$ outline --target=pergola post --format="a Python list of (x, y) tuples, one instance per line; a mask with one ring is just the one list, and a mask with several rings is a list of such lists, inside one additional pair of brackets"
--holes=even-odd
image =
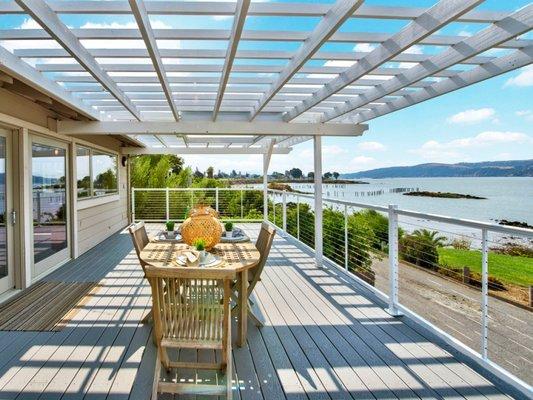
[(266, 153), (263, 154), (263, 199), (264, 221), (267, 222), (268, 220), (268, 169), (274, 146), (274, 140), (271, 140)]
[(322, 189), (322, 140), (321, 136), (314, 136), (314, 184), (315, 194), (314, 199), (315, 221), (315, 260), (318, 267), (323, 267), (323, 239), (322, 234), (323, 226), (322, 222), (323, 218)]

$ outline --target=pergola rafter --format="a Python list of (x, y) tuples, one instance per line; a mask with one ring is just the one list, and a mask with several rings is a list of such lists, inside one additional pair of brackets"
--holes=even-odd
[(291, 58), (289, 63), (279, 74), (276, 82), (272, 84), (268, 91), (264, 94), (259, 102), (254, 108), (249, 118), (253, 120), (257, 115), (283, 86), (288, 82), (290, 78), (296, 74), (302, 67), (336, 31), (362, 3), (362, 0), (338, 0), (319, 23), (311, 34), (300, 47), (295, 55)]
[(471, 37), (467, 37), (461, 42), (452, 46), (445, 51), (432, 57), (384, 83), (362, 94), (355, 99), (347, 102), (331, 111), (325, 114), (324, 122), (331, 120), (394, 92), (456, 64), (467, 58), (477, 55), (503, 42), (528, 31), (533, 23), (533, 5), (528, 5), (509, 16), (493, 24)]
[(224, 95), (229, 77), (232, 69), (233, 63), (245, 22), (248, 9), (250, 5), (250, 0), (238, 0), (236, 7), (232, 30), (231, 36), (229, 42), (221, 75), (220, 82), (213, 111), (213, 121), (216, 120)]
[(470, 10), (484, 0), (440, 0), (437, 4), (421, 15), (400, 31), (380, 45), (364, 58), (345, 71), (323, 88), (318, 91), (308, 100), (295, 107), (284, 116), (284, 120), (289, 121), (315, 106), (335, 93), (373, 71), (396, 55), (408, 49), (436, 31), (457, 17)]
[(42, 0), (17, 0), (17, 4), (22, 8), (36, 21), (41, 25), (44, 30), (67, 50), (71, 56), (77, 60), (79, 64), (97, 80), (103, 87), (114, 95), (117, 99), (136, 119), (141, 120), (140, 113), (123, 92), (118, 87), (116, 83), (104, 72), (91, 54), (81, 44), (79, 40), (59, 18), (55, 12)]
[[(118, 125), (104, 125), (100, 122), (58, 123), (62, 133), (126, 135), (145, 149), (198, 149), (264, 152), (266, 143), (287, 152), (294, 145), (318, 136), (354, 136), (362, 133), (367, 127), (357, 124), (530, 63), (533, 41), (524, 35), (532, 28), (532, 5), (507, 12), (476, 8), (484, 0), (435, 0), (432, 7), (395, 7), (369, 5), (360, 0), (338, 1), (334, 4), (233, 1), (216, 2), (123, 0), (101, 1), (16, 0), (0, 2), (0, 14), (30, 14), (44, 29), (0, 29), (0, 40), (9, 45), (0, 49), (0, 70), (10, 79), (17, 79), (43, 93), (43, 100), (53, 99), (92, 120), (113, 122)], [(161, 16), (233, 17), (230, 29), (203, 27), (191, 29), (176, 24), (164, 29), (152, 23)], [(63, 14), (76, 14), (90, 23), (95, 15), (128, 15), (137, 22), (137, 28), (90, 24), (68, 27), (62, 22)], [(368, 20), (355, 26), (346, 22), (354, 19), (406, 21), (399, 29), (376, 32), (362, 30)], [(270, 17), (280, 30), (244, 28), (247, 16)], [(283, 20), (320, 17), (314, 30), (298, 29), (299, 23), (286, 30)], [(455, 22), (468, 22), (474, 30), (470, 37), (455, 35), (449, 25)], [(168, 41), (185, 41), (186, 46), (168, 46)], [(132, 115), (147, 124), (131, 123)], [(6, 83), (14, 89), (18, 82)], [(369, 50), (358, 44), (374, 46)], [(223, 137), (234, 133), (238, 137)]]
[(511, 54), (506, 56), (479, 66), (472, 70), (463, 72), (454, 77), (449, 78), (436, 83), (409, 96), (405, 96), (389, 104), (374, 108), (369, 111), (361, 113), (354, 117), (354, 123), (363, 122), (410, 106), (482, 81), (531, 64), (533, 57), (533, 45), (523, 49), (517, 50)]
[(179, 121), (179, 112), (173, 100), (170, 86), (166, 74), (153, 31), (150, 22), (149, 17), (146, 11), (145, 5), (143, 0), (129, 0), (130, 5), (143, 39), (145, 43), (147, 51), (151, 59), (154, 68), (157, 75), (166, 98), (175, 120)]

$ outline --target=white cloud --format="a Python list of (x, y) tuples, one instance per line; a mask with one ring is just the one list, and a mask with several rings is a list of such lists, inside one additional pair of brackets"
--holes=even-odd
[(526, 87), (533, 86), (533, 65), (528, 65), (530, 66), (523, 67), (520, 71), (518, 75), (514, 77), (508, 79), (504, 85), (504, 87), (512, 86), (521, 87)]
[[(110, 23), (101, 23), (87, 22), (81, 26), (81, 29), (138, 29), (137, 23), (133, 21), (125, 23), (112, 22)], [(164, 22), (160, 20), (154, 20), (150, 22), (152, 29), (171, 29), (172, 27)]]
[(428, 141), (418, 148), (410, 150), (410, 153), (419, 155), (426, 160), (447, 162), (460, 159), (464, 161), (470, 158), (461, 151), (470, 150), (478, 150), (479, 148), (498, 145), (525, 144), (533, 143), (533, 138), (521, 132), (495, 131), (486, 131), (472, 137), (457, 139), (447, 142), (439, 142), (435, 140)]
[(458, 34), (459, 36), (468, 37), (472, 36), (472, 33), (468, 31), (464, 30), (461, 30)]
[(15, 28), (16, 29), (42, 29), (42, 28), (36, 21), (31, 18), (26, 18), (19, 27)]
[(384, 151), (386, 148), (382, 143), (373, 141), (368, 141), (370, 142), (362, 142), (357, 145), (358, 149), (362, 151)]
[(372, 44), (368, 43), (358, 43), (354, 46), (353, 50), (357, 52), (370, 52), (375, 49), (376, 46)]
[(515, 114), (516, 116), (524, 118), (527, 121), (533, 121), (533, 110), (518, 110), (520, 111), (516, 111)]
[(480, 109), (471, 109), (463, 111), (453, 115), (446, 120), (450, 123), (457, 124), (469, 124), (478, 123), (485, 120), (495, 116), (495, 110), (491, 108), (482, 108)]

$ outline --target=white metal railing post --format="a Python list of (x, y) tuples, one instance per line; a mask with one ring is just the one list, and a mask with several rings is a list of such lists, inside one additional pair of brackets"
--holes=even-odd
[(300, 196), (296, 195), (296, 219), (297, 239), (300, 240), (300, 218), (299, 207), (300, 209), (299, 197)]
[(345, 266), (345, 270), (348, 270), (348, 206), (344, 204), (344, 248)]
[(398, 246), (398, 222), (397, 205), (389, 205), (388, 210), (389, 227), (388, 234), (389, 260), (389, 283), (390, 287), (389, 294), (389, 304), (388, 313), (394, 316), (398, 316), (401, 315), (397, 307), (398, 303), (398, 267), (399, 263)]
[(135, 189), (133, 186), (131, 189), (131, 213), (132, 223), (135, 223)]
[(481, 279), (482, 289), (482, 318), (481, 347), (481, 354), (483, 359), (486, 360), (488, 357), (488, 326), (489, 322), (488, 317), (488, 229), (482, 229), (482, 275)]
[(170, 219), (170, 214), (169, 197), (169, 189), (167, 186), (165, 191), (166, 211), (166, 220), (169, 221)]
[(314, 136), (313, 142), (314, 150), (314, 188), (315, 192), (314, 203), (314, 211), (315, 219), (314, 228), (315, 262), (318, 268), (322, 268), (323, 266), (323, 198), (322, 175), (322, 140), (321, 136)]
[(286, 192), (284, 191), (282, 195), (282, 228), (284, 236), (288, 235), (287, 234), (287, 219), (286, 200)]
[(215, 209), (218, 213), (219, 211), (219, 189), (217, 186), (215, 189)]

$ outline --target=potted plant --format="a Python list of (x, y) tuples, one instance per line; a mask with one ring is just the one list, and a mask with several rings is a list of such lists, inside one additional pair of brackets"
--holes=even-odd
[(174, 232), (175, 227), (175, 223), (176, 222), (168, 220), (170, 221), (167, 221), (165, 225), (166, 225), (167, 233), (167, 238), (171, 239), (175, 238), (175, 230)]
[(224, 226), (227, 239), (233, 237), (233, 223), (229, 221), (224, 224)]
[(197, 238), (193, 243), (194, 248), (198, 251), (199, 255), (199, 259), (201, 264), (205, 262), (207, 258), (206, 244), (206, 240), (202, 238)]

